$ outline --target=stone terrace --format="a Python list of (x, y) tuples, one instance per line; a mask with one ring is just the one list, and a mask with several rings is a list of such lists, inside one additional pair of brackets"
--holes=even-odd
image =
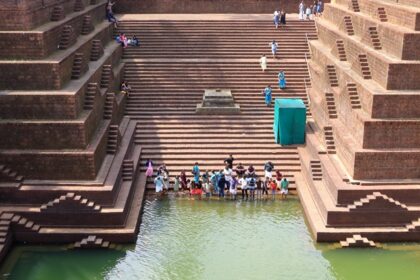
[[(13, 242), (46, 243), (66, 243), (82, 241), (92, 235), (106, 242), (133, 242), (137, 236), (138, 227), (146, 179), (138, 172), (141, 149), (134, 141), (136, 124), (123, 115), (125, 99), (118, 91), (125, 64), (121, 59), (122, 48), (113, 41), (113, 25), (103, 20), (106, 1), (63, 1), (59, 0), (41, 1), (24, 0), (5, 3), (0, 3), (0, 10), (8, 16), (0, 19), (0, 41), (9, 43), (0, 47), (0, 134), (4, 136), (0, 141), (0, 260), (4, 257)], [(12, 10), (21, 16), (9, 17)]]
[[(301, 22), (292, 18), (285, 29), (275, 30), (271, 22), (262, 15), (252, 15), (240, 18), (236, 15), (188, 15), (166, 16), (144, 15), (140, 16), (124, 15), (119, 30), (129, 35), (135, 34), (142, 42), (141, 48), (125, 48), (123, 56), (126, 62), (125, 77), (133, 89), (126, 106), (126, 114), (137, 121), (136, 140), (143, 148), (142, 159), (143, 170), (147, 159), (153, 159), (155, 166), (165, 163), (173, 177), (183, 170), (189, 175), (195, 161), (199, 162), (202, 170), (218, 170), (223, 168), (223, 161), (231, 152), (236, 159), (236, 163), (241, 162), (245, 165), (253, 164), (261, 176), (264, 162), (271, 160), (294, 184), (294, 174), (301, 171), (296, 147), (281, 147), (274, 144), (272, 128), (273, 116), (272, 108), (266, 108), (261, 92), (267, 84), (272, 84), (274, 89), (274, 97), (298, 97), (307, 102), (304, 80), (309, 78), (304, 55), (308, 52), (306, 33), (309, 38), (316, 38), (313, 22)], [(201, 102), (205, 89), (215, 89), (224, 88), (231, 90), (236, 103), (240, 105), (242, 114), (233, 116), (214, 115), (210, 116), (195, 115), (196, 105)], [(269, 42), (274, 39), (279, 43), (279, 59), (269, 59), (267, 72), (263, 73), (259, 66), (259, 57), (264, 53), (271, 57)], [(288, 85), (287, 90), (279, 91), (277, 84), (277, 74), (280, 69), (285, 69)]]
[(324, 17), (316, 19), (319, 39), (310, 42), (312, 59), (308, 63), (312, 81), (312, 88), (308, 90), (311, 100), (310, 108), (314, 119), (308, 123), (306, 147), (298, 149), (302, 165), (302, 173), (296, 176), (298, 190), (312, 229), (318, 241), (339, 241), (358, 234), (375, 241), (400, 241), (405, 240), (418, 241), (420, 237), (418, 226), (420, 187), (420, 92), (419, 88), (420, 54), (417, 46), (420, 39), (419, 25), (420, 9), (410, 5), (408, 1), (397, 4), (393, 1), (371, 0), (337, 0), (335, 4), (326, 4)]

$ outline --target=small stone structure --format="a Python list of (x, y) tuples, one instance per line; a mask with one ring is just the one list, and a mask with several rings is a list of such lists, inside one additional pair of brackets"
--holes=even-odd
[(221, 114), (240, 114), (240, 106), (234, 103), (234, 100), (230, 90), (226, 89), (208, 89), (204, 91), (203, 101), (201, 104), (197, 104), (197, 108), (196, 110), (197, 114), (206, 114), (210, 115)]

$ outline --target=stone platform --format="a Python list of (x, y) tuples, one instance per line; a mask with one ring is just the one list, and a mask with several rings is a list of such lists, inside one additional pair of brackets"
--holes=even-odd
[(231, 91), (227, 89), (217, 89), (213, 90), (207, 89), (209, 90), (205, 90), (203, 97), (203, 103), (197, 104), (197, 108), (196, 110), (197, 114), (208, 115), (215, 115), (219, 114), (223, 115), (240, 114), (240, 105), (234, 103), (234, 100)]

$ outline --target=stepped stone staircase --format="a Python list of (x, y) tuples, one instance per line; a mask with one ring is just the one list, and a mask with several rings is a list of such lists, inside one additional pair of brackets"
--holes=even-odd
[(322, 169), (321, 162), (318, 160), (311, 160), (310, 163), (310, 167), (312, 178), (312, 180), (317, 181), (321, 181), (322, 179)]
[(61, 38), (59, 43), (58, 48), (63, 50), (68, 48), (76, 42), (77, 38), (77, 36), (75, 32), (73, 27), (70, 25), (65, 25), (62, 30), (61, 33)]
[(335, 101), (334, 94), (330, 92), (326, 92), (325, 95), (325, 97), (327, 109), (329, 119), (335, 119), (338, 117), (337, 112)]
[(51, 213), (64, 212), (73, 211), (71, 210), (77, 209), (82, 212), (87, 211), (89, 212), (94, 211), (98, 212), (102, 209), (100, 205), (95, 205), (95, 203), (79, 195), (75, 195), (75, 193), (68, 193), (65, 195), (63, 195), (58, 198), (51, 201), (45, 204), (41, 205), (40, 210), (42, 212), (47, 212)]
[(354, 30), (351, 17), (349, 16), (345, 16), (344, 19), (344, 23), (347, 34), (350, 36), (354, 35)]
[(88, 70), (88, 66), (87, 65), (84, 61), (84, 57), (83, 53), (76, 53), (74, 57), (72, 70), (72, 74), (71, 78), (74, 79), (78, 79)]
[(51, 21), (60, 21), (64, 19), (65, 17), (65, 12), (63, 7), (59, 5), (53, 8), (51, 15)]
[[(73, 243), (89, 236), (97, 236), (93, 243), (102, 247), (108, 247), (106, 240), (115, 243), (133, 243), (137, 236), (146, 183), (145, 175), (139, 172), (141, 148), (135, 141), (136, 123), (123, 115), (126, 97), (118, 93), (125, 66), (122, 56), (122, 48), (113, 39), (113, 25), (103, 19), (107, 0), (63, 0), (45, 1), (19, 0), (0, 5), (0, 12), (7, 14), (10, 10), (19, 15), (0, 19), (0, 41), (3, 45), (0, 49), (0, 72), (4, 74), (0, 79), (0, 134), (9, 136), (0, 139), (0, 263), (14, 242), (42, 244), (49, 243)], [(11, 45), (11, 38), (18, 38)], [(86, 245), (92, 246), (90, 238)]]
[(339, 57), (340, 61), (347, 61), (347, 57), (346, 54), (343, 40), (336, 40), (336, 44)]
[(74, 243), (73, 248), (74, 249), (106, 249), (110, 247), (111, 243), (108, 241), (104, 241), (103, 239), (96, 236), (92, 236), (92, 235), (85, 238), (80, 241)]
[(386, 11), (384, 7), (378, 7), (377, 11), (379, 20), (382, 22), (386, 22), (388, 21)]
[(359, 62), (362, 75), (363, 78), (366, 79), (371, 79), (372, 77), (368, 61), (367, 56), (366, 54), (359, 54), (358, 57), (358, 62)]
[(96, 61), (100, 59), (103, 55), (104, 54), (104, 50), (102, 45), (102, 41), (96, 39), (92, 41), (91, 55), (90, 60), (92, 61)]
[(327, 65), (327, 72), (331, 88), (332, 87), (337, 87), (338, 85), (338, 80), (336, 72), (335, 67), (334, 65)]
[[(408, 23), (408, 19), (419, 18), (420, 7), (409, 5), (407, 1), (357, 0), (358, 9), (354, 8), (356, 1), (348, 0), (339, 0), (325, 5), (323, 16), (316, 19), (319, 40), (310, 40), (311, 58), (308, 62), (312, 86), (308, 91), (312, 116), (308, 121), (305, 147), (298, 147), (303, 172), (295, 174), (296, 186), (311, 229), (317, 241), (341, 241), (345, 247), (372, 245), (370, 241), (383, 242), (420, 241), (420, 172), (420, 141), (409, 142), (418, 138), (420, 123), (419, 103), (420, 91), (415, 73), (420, 69), (420, 54), (412, 52), (411, 45), (420, 38), (419, 28), (414, 22)], [(335, 70), (337, 83), (326, 70), (326, 65)], [(343, 52), (339, 52), (339, 45), (344, 45), (348, 63), (343, 61)], [(314, 167), (323, 171), (314, 177)], [(334, 118), (327, 118), (331, 115), (334, 103)]]
[(354, 12), (360, 12), (360, 8), (359, 5), (358, 0), (351, 0), (351, 5)]
[(333, 131), (331, 126), (325, 126), (323, 130), (324, 130), (324, 139), (328, 154), (335, 154), (336, 152), (335, 142), (334, 140)]
[(379, 37), (377, 29), (375, 26), (373, 26), (368, 28), (369, 35), (372, 43), (373, 48), (376, 50), (381, 50), (382, 48), (382, 46)]
[[(284, 147), (274, 144), (272, 130), (273, 110), (265, 106), (261, 91), (269, 84), (273, 84), (273, 98), (302, 98), (308, 104), (303, 80), (308, 77), (304, 54), (308, 52), (306, 37), (314, 38), (315, 30), (312, 22), (304, 22), (293, 20), (288, 21), (288, 30), (274, 30), (270, 24), (262, 19), (233, 21), (229, 20), (188, 21), (126, 20), (122, 17), (118, 31), (128, 34), (133, 34), (142, 39), (141, 48), (125, 48), (123, 57), (126, 61), (125, 77), (132, 89), (126, 105), (126, 114), (137, 121), (135, 143), (142, 146), (141, 171), (146, 170), (146, 160), (151, 159), (156, 167), (162, 164), (166, 165), (171, 177), (185, 170), (189, 177), (193, 166), (197, 160), (202, 171), (220, 170), (224, 166), (223, 161), (231, 153), (235, 159), (234, 165), (240, 162), (245, 166), (254, 165), (259, 176), (263, 176), (263, 164), (269, 160), (294, 184), (293, 175), (300, 170), (296, 147)], [(240, 106), (242, 114), (229, 116), (219, 115), (204, 116), (196, 114), (196, 107), (202, 100), (205, 89), (230, 89), (235, 101)], [(258, 63), (261, 53), (269, 53), (268, 42), (274, 39), (282, 43), (279, 46), (279, 60), (269, 59), (267, 72), (262, 72)], [(280, 69), (285, 70), (288, 88), (282, 91), (277, 87), (277, 74)], [(153, 188), (152, 181), (148, 181), (148, 187)]]
[(85, 15), (83, 19), (81, 34), (82, 35), (86, 35), (93, 31), (94, 27), (92, 21), (92, 19), (90, 15)]
[(376, 247), (375, 241), (374, 243), (373, 241), (366, 239), (368, 238), (363, 237), (360, 235), (354, 235), (351, 237), (345, 239), (347, 240), (343, 241), (340, 241), (340, 244), (342, 248), (371, 248)]
[(349, 96), (351, 104), (351, 108), (354, 109), (360, 109), (362, 108), (361, 103), (358, 92), (357, 91), (357, 85), (354, 83), (348, 83), (346, 84), (347, 88), (347, 92)]

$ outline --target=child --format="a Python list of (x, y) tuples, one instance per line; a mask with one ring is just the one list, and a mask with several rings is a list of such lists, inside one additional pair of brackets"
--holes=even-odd
[(207, 180), (204, 184), (204, 189), (206, 198), (210, 198), (211, 196), (211, 188), (209, 180), (208, 182)]
[(275, 180), (270, 179), (270, 186), (272, 195), (272, 199), (275, 200), (275, 196), (277, 188), (277, 184)]

